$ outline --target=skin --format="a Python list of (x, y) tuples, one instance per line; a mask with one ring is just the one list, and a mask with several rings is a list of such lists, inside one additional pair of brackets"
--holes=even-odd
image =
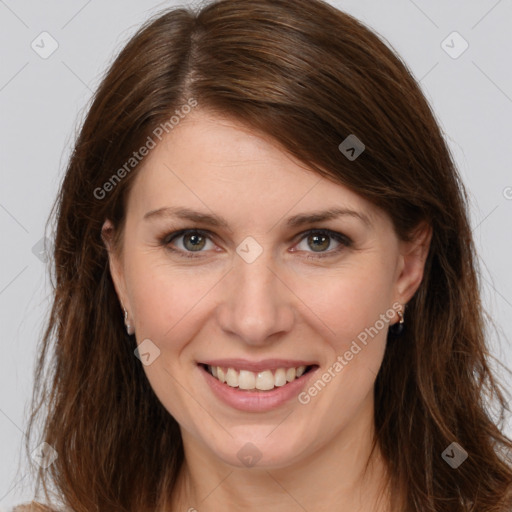
[[(107, 219), (104, 229), (113, 280), (121, 303), (127, 309), (139, 343), (148, 338), (160, 349), (160, 356), (143, 369), (158, 398), (180, 425), (186, 456), (174, 497), (172, 510), (196, 509), (201, 512), (244, 509), (248, 511), (348, 511), (389, 510), (384, 494), (386, 469), (377, 447), (365, 474), (373, 436), (373, 385), (383, 358), (388, 326), (398, 320), (396, 314), (307, 405), (294, 399), (270, 412), (243, 412), (229, 407), (213, 395), (196, 363), (207, 359), (237, 357), (249, 359), (282, 358), (315, 361), (319, 364), (318, 377), (328, 370), (365, 328), (371, 326), (397, 302), (403, 305), (413, 296), (421, 281), (431, 233), (424, 225), (410, 243), (398, 239), (388, 215), (352, 191), (312, 172), (266, 137), (233, 120), (198, 110), (188, 116), (146, 157), (129, 196), (122, 250), (118, 255), (109, 244), (112, 226)], [(174, 217), (144, 218), (145, 213), (168, 206), (185, 207), (225, 218), (229, 227), (215, 227)], [(344, 207), (367, 217), (369, 225), (353, 214), (297, 228), (286, 227), (287, 218), (330, 207)], [(169, 244), (179, 252), (173, 252), (159, 243), (159, 237), (183, 229), (204, 229), (213, 234), (197, 253), (189, 238), (180, 237)], [(301, 234), (310, 229), (328, 229), (348, 236), (353, 242), (346, 247), (330, 237), (318, 247)], [(237, 246), (250, 235), (264, 250), (250, 265), (236, 253)], [(246, 467), (236, 455), (248, 441), (255, 445), (262, 457), (254, 467)], [(187, 250), (197, 258), (186, 258)], [(376, 503), (379, 496), (383, 499), (378, 509)]]

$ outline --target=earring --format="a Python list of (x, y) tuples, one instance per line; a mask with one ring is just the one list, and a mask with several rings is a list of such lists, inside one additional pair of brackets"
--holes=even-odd
[(389, 333), (394, 336), (399, 336), (403, 334), (405, 327), (404, 320), (404, 316), (402, 312), (403, 311), (397, 311), (397, 313), (399, 317), (399, 321), (389, 327)]
[(124, 310), (124, 321), (128, 335), (130, 335), (134, 334), (134, 329), (129, 322), (128, 317), (128, 313), (125, 307)]

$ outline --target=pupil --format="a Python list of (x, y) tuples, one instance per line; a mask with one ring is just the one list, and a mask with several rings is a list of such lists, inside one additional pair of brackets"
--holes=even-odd
[(308, 238), (308, 243), (313, 241), (313, 245), (311, 245), (311, 248), (316, 251), (317, 249), (321, 249), (320, 250), (316, 252), (319, 252), (328, 248), (330, 243), (329, 238), (328, 236), (319, 234), (313, 234), (315, 235), (310, 235)]
[[(190, 250), (195, 251), (202, 249), (204, 246), (205, 242), (204, 238), (200, 235), (194, 234), (190, 235), (188, 235), (184, 238), (185, 246), (186, 248)], [(187, 241), (191, 243), (190, 247), (187, 243)]]

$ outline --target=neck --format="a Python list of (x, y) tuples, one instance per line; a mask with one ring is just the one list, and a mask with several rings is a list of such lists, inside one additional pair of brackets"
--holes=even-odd
[(367, 407), (360, 411), (359, 416), (327, 443), (318, 446), (309, 455), (284, 466), (261, 468), (240, 468), (224, 463), (203, 445), (199, 445), (196, 439), (182, 431), (186, 458), (174, 491), (172, 511), (214, 512), (220, 509), (231, 510), (243, 509), (248, 512), (264, 510), (270, 512), (288, 512), (292, 510), (304, 510), (348, 512), (386, 512), (390, 510), (388, 497), (387, 470), (378, 445), (371, 451), (374, 434), (373, 421), (373, 408)]

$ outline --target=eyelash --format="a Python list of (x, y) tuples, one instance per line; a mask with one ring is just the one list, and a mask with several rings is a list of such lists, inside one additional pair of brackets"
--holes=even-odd
[[(297, 244), (306, 238), (311, 235), (325, 235), (335, 240), (340, 244), (338, 248), (316, 253), (313, 252), (314, 256), (306, 255), (305, 258), (310, 259), (319, 259), (335, 255), (342, 251), (343, 249), (352, 245), (352, 240), (345, 235), (328, 229), (312, 229), (300, 234)], [(187, 258), (196, 258), (201, 257), (200, 253), (205, 251), (197, 251), (197, 255), (192, 251), (185, 251), (172, 248), (170, 244), (179, 237), (188, 234), (197, 234), (211, 240), (211, 233), (207, 231), (199, 229), (184, 229), (166, 234), (158, 238), (159, 244), (168, 250), (181, 256)]]

